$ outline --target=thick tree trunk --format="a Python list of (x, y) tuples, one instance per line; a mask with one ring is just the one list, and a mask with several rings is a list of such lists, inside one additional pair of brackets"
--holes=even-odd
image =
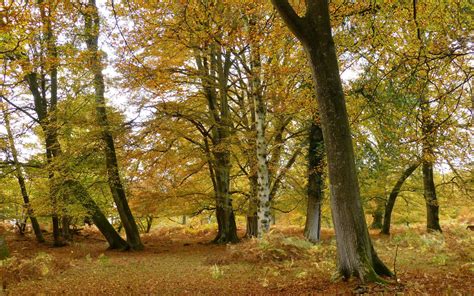
[(395, 203), (396, 199), (399, 193), (402, 186), (408, 177), (417, 169), (421, 162), (416, 162), (405, 170), (396, 183), (391, 192), (386, 203), (384, 216), (382, 229), (381, 233), (386, 234), (390, 234), (391, 218), (392, 213)]
[(361, 203), (350, 130), (343, 91), (338, 68), (337, 59), (329, 25), (329, 17), (327, 13), (318, 21), (313, 20), (321, 25), (326, 24), (319, 32), (317, 39), (304, 47), (310, 57), (314, 79), (317, 86), (317, 96), (325, 142), (330, 184), (332, 213), (336, 237), (338, 253), (338, 267), (341, 274), (346, 278), (354, 275), (365, 281), (375, 281), (378, 275), (392, 275), (388, 269), (379, 259), (373, 248), (368, 232), (364, 214)]
[[(10, 116), (6, 108), (2, 105), (2, 110), (6, 127), (8, 140), (15, 168), (15, 172), (21, 192), (22, 198), (27, 211), (27, 214), (30, 219), (35, 236), (37, 241), (41, 243), (45, 241), (38, 222), (35, 216), (34, 217), (34, 212), (30, 205), (29, 197), (25, 181), (21, 167), (18, 158), (18, 153), (15, 144), (13, 133), (11, 127), (10, 120)], [(1, 98), (0, 100), (0, 105), (2, 103)]]
[(319, 201), (313, 197), (308, 197), (306, 219), (304, 231), (304, 237), (312, 243), (318, 243), (320, 240), (321, 218), (321, 201)]
[(359, 187), (356, 171), (351, 135), (334, 42), (332, 38), (328, 4), (327, 0), (315, 0), (306, 2), (306, 17), (300, 18), (286, 0), (273, 0), (273, 2), (289, 27), (302, 42), (310, 61), (313, 76), (316, 86), (318, 103), (326, 151), (331, 197), (331, 205), (338, 252), (338, 268), (341, 274), (345, 279), (355, 275), (363, 281), (380, 281), (379, 275), (393, 275), (390, 271), (379, 259), (372, 245), (360, 199)]
[(102, 138), (105, 145), (105, 152), (108, 181), (109, 186), (116, 206), (126, 233), (128, 243), (132, 249), (137, 250), (143, 249), (143, 245), (141, 241), (138, 228), (129, 206), (121, 179), (116, 154), (113, 136), (110, 130), (110, 125), (107, 117), (105, 97), (105, 87), (104, 78), (102, 72), (103, 68), (98, 47), (98, 41), (100, 25), (100, 20), (96, 5), (95, 0), (89, 0), (88, 10), (85, 15), (85, 32), (87, 37), (86, 42), (91, 55), (91, 69), (94, 75), (95, 105), (97, 122), (102, 130)]
[(308, 161), (307, 209), (306, 220), (304, 232), (304, 237), (314, 244), (320, 241), (321, 216), (321, 208), (323, 197), (323, 174), (324, 144), (322, 131), (320, 126), (312, 122), (310, 129), (309, 138)]
[(258, 210), (257, 187), (258, 186), (257, 181), (257, 177), (255, 174), (249, 177), (250, 185), (250, 198), (249, 198), (246, 228), (246, 237), (249, 238), (258, 236), (258, 218), (257, 214)]
[(215, 169), (217, 190), (216, 193), (216, 216), (218, 224), (218, 232), (213, 242), (220, 244), (223, 243), (235, 243), (239, 241), (237, 234), (237, 229), (233, 210), (232, 201), (229, 191), (230, 181), (230, 161), (228, 152), (215, 152), (216, 160)]
[(427, 214), (427, 231), (442, 231), (439, 221), (439, 207), (436, 194), (436, 190), (434, 182), (433, 173), (433, 166), (431, 162), (427, 161), (423, 161), (422, 168), (423, 173), (424, 195), (425, 200), (426, 204)]

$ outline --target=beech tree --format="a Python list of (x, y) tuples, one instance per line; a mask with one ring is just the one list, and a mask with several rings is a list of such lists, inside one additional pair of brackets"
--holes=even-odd
[(315, 84), (327, 159), (332, 213), (336, 237), (338, 253), (338, 268), (343, 277), (357, 276), (363, 281), (379, 281), (379, 275), (392, 276), (391, 272), (378, 257), (372, 245), (360, 199), (351, 135), (334, 42), (332, 37), (328, 4), (327, 0), (306, 1), (306, 14), (301, 18), (287, 0), (272, 0), (273, 4), (296, 37), (301, 41), (309, 59)]
[(25, 219), (29, 218), (37, 241), (41, 243), (45, 242), (40, 226), (36, 217), (35, 216), (34, 211), (30, 204), (30, 200), (25, 180), (19, 159), (18, 151), (15, 144), (15, 141), (10, 121), (10, 115), (7, 109), (7, 104), (2, 101), (0, 96), (0, 108), (2, 110), (5, 126), (7, 133), (9, 149), (13, 160), (13, 164), (16, 176), (23, 200), (27, 215)]
[[(357, 39), (351, 53), (362, 63), (365, 75), (359, 80), (366, 80), (364, 87), (357, 86), (355, 91), (363, 94), (370, 106), (383, 106), (384, 116), (389, 119), (382, 123), (385, 128), (404, 150), (402, 154), (421, 159), (422, 180), (426, 212), (426, 227), (428, 231), (441, 231), (440, 218), (440, 202), (437, 191), (441, 184), (435, 184), (435, 176), (445, 174), (436, 170), (441, 166), (456, 171), (452, 156), (459, 160), (466, 157), (467, 123), (473, 121), (469, 110), (472, 103), (470, 99), (472, 72), (468, 56), (470, 55), (469, 40), (470, 25), (466, 14), (471, 4), (467, 1), (457, 1), (451, 5), (443, 2), (435, 3), (414, 0), (402, 4), (398, 3), (380, 6), (370, 21), (363, 17), (358, 17), (353, 21), (359, 25), (347, 28)], [(393, 18), (394, 8), (400, 12), (397, 18)], [(404, 165), (409, 167), (412, 160)]]
[[(69, 168), (63, 163), (64, 154), (59, 137), (58, 111), (59, 93), (61, 86), (59, 77), (60, 59), (64, 57), (58, 53), (56, 41), (60, 27), (54, 26), (55, 22), (59, 22), (57, 15), (71, 8), (67, 3), (59, 4), (43, 1), (38, 4), (27, 4), (28, 9), (21, 8), (25, 18), (18, 23), (19, 27), (30, 27), (38, 24), (34, 17), (39, 16), (39, 29), (31, 30), (28, 35), (23, 36), (24, 32), (19, 31), (17, 38), (22, 41), (15, 49), (8, 53), (7, 65), (10, 75), (18, 80), (19, 85), (26, 87), (33, 102), (33, 109), (36, 114), (36, 118), (24, 109), (19, 109), (34, 120), (41, 128), (44, 144), (50, 188), (50, 196), (52, 208), (54, 246), (62, 246), (66, 237), (60, 231), (60, 213), (58, 207), (68, 195), (73, 196), (84, 208), (94, 221), (96, 225), (108, 241), (110, 248), (128, 249), (128, 243), (121, 238), (110, 223), (100, 208), (81, 183), (75, 179)], [(67, 214), (61, 209), (64, 218), (62, 227), (65, 231), (69, 226)], [(29, 15), (29, 8), (33, 13)]]
[(390, 234), (391, 217), (392, 213), (395, 203), (397, 197), (406, 179), (410, 177), (410, 175), (421, 165), (419, 160), (408, 167), (402, 174), (394, 186), (387, 200), (385, 207), (383, 218), (383, 224), (382, 228), (381, 233), (386, 234)]
[(90, 69), (93, 74), (93, 82), (95, 94), (95, 101), (96, 117), (97, 123), (101, 130), (105, 153), (108, 181), (109, 186), (123, 226), (127, 236), (127, 241), (131, 248), (135, 250), (143, 249), (137, 225), (128, 204), (125, 190), (121, 180), (114, 141), (106, 110), (104, 77), (102, 73), (103, 68), (101, 60), (101, 54), (98, 47), (98, 42), (100, 27), (100, 19), (95, 0), (89, 0), (88, 4), (84, 13), (86, 42), (90, 55)]
[(324, 177), (323, 173), (324, 169), (324, 143), (322, 130), (318, 122), (313, 121), (311, 124), (308, 138), (309, 144), (307, 159), (308, 163), (308, 173), (307, 196), (307, 204), (306, 219), (304, 231), (304, 236), (311, 242), (316, 243), (320, 241), (321, 218), (321, 210), (323, 199), (323, 191)]

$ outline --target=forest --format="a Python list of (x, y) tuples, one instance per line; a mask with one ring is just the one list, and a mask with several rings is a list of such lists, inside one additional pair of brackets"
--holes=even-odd
[(474, 2), (467, 0), (149, 0), (0, 0), (0, 295), (432, 295), (473, 295), (474, 262), (473, 87), (473, 28)]

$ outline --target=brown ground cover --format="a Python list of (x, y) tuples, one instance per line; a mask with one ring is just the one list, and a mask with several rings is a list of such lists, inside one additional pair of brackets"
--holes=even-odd
[(446, 227), (443, 235), (426, 233), (421, 229), (398, 229), (389, 237), (371, 233), (380, 256), (393, 268), (394, 259), (398, 278), (385, 285), (362, 285), (356, 280), (345, 282), (334, 278), (336, 249), (333, 234), (330, 230), (323, 230), (323, 242), (319, 245), (313, 246), (302, 239), (302, 228), (277, 228), (263, 240), (244, 240), (237, 245), (219, 246), (208, 243), (214, 235), (213, 231), (183, 227), (158, 229), (142, 237), (147, 249), (139, 252), (106, 251), (106, 243), (94, 229), (84, 229), (68, 247), (53, 248), (47, 244), (37, 244), (31, 235), (21, 236), (11, 232), (6, 232), (12, 258), (3, 262), (0, 271), (2, 278), (2, 289), (0, 295), (179, 295), (345, 295), (366, 293), (380, 295), (474, 295), (474, 290), (471, 284), (474, 272), (473, 255), (473, 233), (460, 224)]

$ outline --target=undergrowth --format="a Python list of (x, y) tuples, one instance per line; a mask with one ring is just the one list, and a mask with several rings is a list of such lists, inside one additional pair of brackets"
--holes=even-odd
[(21, 259), (14, 256), (1, 261), (0, 262), (0, 276), (4, 290), (10, 284), (28, 280), (40, 279), (52, 275), (65, 267), (60, 261), (56, 260), (50, 255), (46, 253), (40, 252), (33, 258)]

